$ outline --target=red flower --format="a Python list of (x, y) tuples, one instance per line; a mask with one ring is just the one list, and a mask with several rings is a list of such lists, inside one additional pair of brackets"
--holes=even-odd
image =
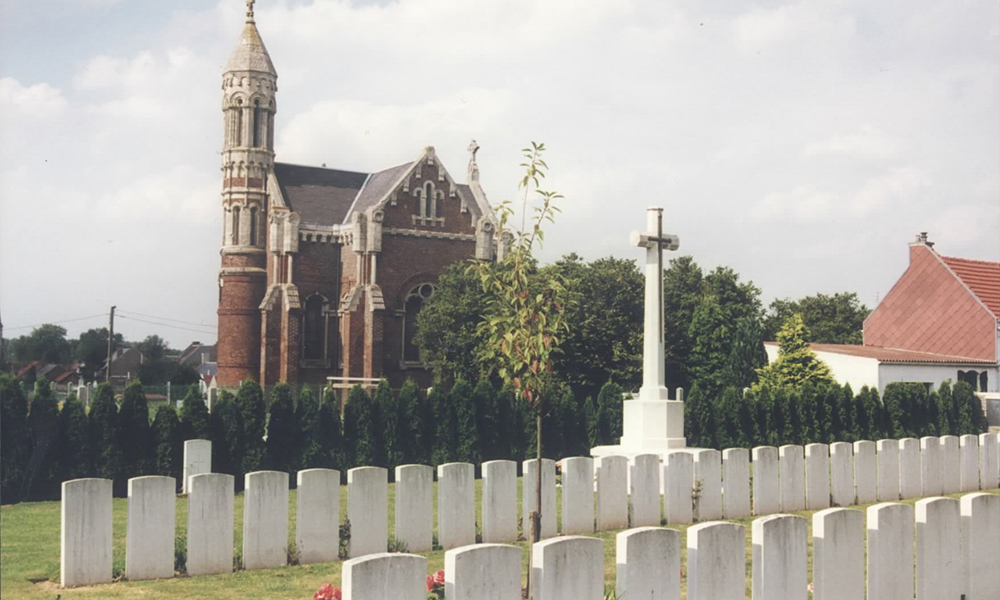
[(313, 600), (342, 600), (341, 588), (335, 588), (329, 583), (325, 583), (316, 591), (313, 597)]
[(440, 570), (433, 575), (428, 575), (426, 579), (426, 586), (428, 592), (443, 590), (445, 583), (445, 579), (444, 570)]

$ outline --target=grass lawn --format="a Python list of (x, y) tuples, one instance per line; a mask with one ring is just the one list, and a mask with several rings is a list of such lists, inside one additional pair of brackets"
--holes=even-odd
[[(60, 502), (35, 502), (0, 507), (0, 597), (15, 599), (53, 599), (60, 595), (65, 598), (193, 598), (244, 599), (249, 597), (307, 599), (326, 581), (339, 586), (341, 566), (340, 562), (252, 571), (241, 571), (231, 574), (139, 582), (125, 582), (68, 590), (59, 589), (60, 521)], [(115, 572), (124, 571), (127, 499), (114, 499), (113, 531)], [(613, 588), (615, 577), (615, 532), (602, 532), (595, 535), (605, 542), (605, 585)], [(235, 547), (239, 553), (242, 543), (243, 494), (235, 498)], [(177, 536), (185, 536), (187, 523), (187, 503), (185, 498), (177, 498)], [(737, 521), (746, 527), (747, 560), (747, 598), (750, 594), (751, 519)], [(444, 567), (444, 551), (427, 553), (431, 573)], [(294, 540), (295, 522), (295, 490), (290, 492), (289, 541)], [(394, 485), (389, 484), (389, 532), (394, 531)], [(482, 482), (476, 481), (477, 523), (481, 523), (480, 500)], [(346, 487), (341, 486), (341, 521), (346, 513)], [(525, 563), (527, 567), (527, 542), (521, 542)], [(806, 511), (794, 514), (809, 517), (814, 513)], [(810, 560), (811, 564), (811, 522), (810, 518)], [(561, 489), (556, 502), (561, 505)]]

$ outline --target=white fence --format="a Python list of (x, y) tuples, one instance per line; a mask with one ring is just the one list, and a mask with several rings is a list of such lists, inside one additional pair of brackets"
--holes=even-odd
[[(848, 444), (818, 445), (727, 451), (690, 450), (671, 453), (664, 464), (649, 456), (631, 457), (632, 478), (626, 457), (563, 460), (562, 534), (580, 534), (628, 528), (630, 511), (633, 523), (650, 523), (664, 504), (667, 524), (690, 524), (693, 512), (699, 521), (769, 514), (850, 503), (890, 502), (908, 498), (907, 490), (923, 490), (931, 497), (957, 486), (963, 491), (995, 489), (1000, 478), (1000, 434), (930, 438)], [(105, 480), (76, 480), (63, 483), (62, 585), (84, 585), (111, 581), (111, 485)], [(188, 574), (229, 572), (233, 561), (234, 477), (210, 473), (192, 476), (188, 501)], [(288, 542), (288, 477), (282, 472), (247, 473), (243, 525), (243, 561), (246, 569), (283, 566)], [(153, 526), (174, 520), (173, 486), (140, 484), (139, 477), (129, 490), (129, 531), (142, 532), (141, 546), (128, 540), (126, 572), (133, 579), (171, 574), (173, 556), (162, 550), (173, 545), (173, 528)], [(362, 467), (348, 471), (347, 512), (351, 527), (348, 551), (352, 559), (380, 554), (388, 550), (388, 471), (378, 467)], [(300, 473), (296, 503), (299, 553), (310, 561), (330, 560), (334, 550), (329, 534), (339, 529), (337, 471), (311, 469)], [(473, 542), (476, 511), (472, 464), (451, 464), (438, 467), (438, 537), (445, 550)], [(395, 533), (424, 551), (433, 518), (431, 468), (397, 469)], [(517, 482), (513, 462), (493, 461), (484, 466), (486, 477), (482, 500), (484, 542), (509, 542), (517, 527)], [(895, 527), (913, 526), (914, 515), (898, 516), (907, 505), (884, 504), (868, 509), (869, 585), (882, 586), (880, 575), (906, 571), (897, 564), (879, 570), (882, 554), (870, 552), (874, 543), (889, 563), (902, 553), (895, 537), (906, 537)], [(688, 532), (688, 585), (718, 591), (728, 579), (691, 568), (691, 556), (729, 556), (733, 530), (703, 523)], [(967, 564), (1000, 557), (1000, 535), (989, 525), (1000, 517), (983, 517), (985, 525), (975, 526), (975, 507), (994, 515), (999, 498), (980, 500), (967, 495), (969, 516), (962, 512), (962, 539), (988, 548), (972, 552)], [(822, 576), (838, 581), (842, 567), (856, 551), (853, 533), (842, 533), (832, 520), (825, 529), (837, 537), (822, 539), (833, 566), (823, 567)], [(555, 463), (542, 461), (543, 538), (557, 534)], [(764, 520), (754, 540), (762, 545), (804, 532), (802, 527)], [(525, 461), (522, 505), (533, 505), (536, 461)], [(918, 548), (921, 514), (930, 523), (949, 509), (929, 509), (917, 516)], [(761, 578), (778, 570), (766, 565), (775, 552), (761, 554)], [(586, 472), (592, 463), (597, 467), (595, 503), (592, 476)], [(562, 552), (575, 546), (553, 546), (550, 558)], [(577, 538), (564, 537), (550, 542), (562, 544)], [(627, 549), (630, 555), (642, 556), (644, 551)], [(309, 530), (327, 534), (310, 537)], [(456, 563), (480, 564), (479, 559)], [(798, 542), (788, 551), (799, 552)]]

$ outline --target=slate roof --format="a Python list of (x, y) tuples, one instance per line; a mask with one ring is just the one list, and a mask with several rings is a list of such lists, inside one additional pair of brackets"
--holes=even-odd
[[(909, 363), (920, 364), (934, 363), (941, 364), (979, 364), (993, 365), (992, 361), (980, 359), (900, 349), (871, 346), (836, 344), (825, 344), (811, 343), (810, 348), (816, 352), (823, 352), (875, 359), (883, 363), (905, 364)], [(777, 342), (764, 342), (770, 346), (777, 346)]]
[(414, 163), (410, 162), (371, 174), (356, 202), (350, 212), (358, 211), (362, 212), (375, 205), (387, 194), (392, 191), (395, 185)]
[(355, 199), (368, 177), (368, 173), (362, 173), (317, 167), (311, 167), (275, 162), (274, 173), (283, 197), (290, 209), (298, 213), (303, 224), (327, 226), (343, 223)]
[(1000, 263), (961, 258), (954, 257), (940, 256), (941, 259), (955, 274), (992, 313), (995, 318), (1000, 318)]

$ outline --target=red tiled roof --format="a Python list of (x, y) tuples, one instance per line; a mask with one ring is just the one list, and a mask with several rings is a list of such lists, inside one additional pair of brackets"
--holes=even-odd
[(945, 256), (939, 256), (942, 260), (989, 310), (993, 313), (994, 317), (1000, 318), (1000, 263)]
[[(996, 364), (988, 360), (957, 356), (874, 346), (831, 344), (810, 344), (811, 349), (816, 352), (826, 352), (868, 358), (873, 358), (886, 363), (933, 363), (956, 364)], [(765, 342), (769, 345), (776, 345), (776, 342)]]

